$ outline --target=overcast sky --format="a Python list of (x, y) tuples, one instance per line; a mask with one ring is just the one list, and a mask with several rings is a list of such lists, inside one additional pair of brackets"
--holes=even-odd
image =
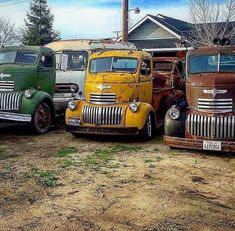
[[(121, 31), (121, 16), (122, 0), (48, 0), (48, 4), (51, 8), (52, 13), (55, 15), (54, 29), (61, 31), (61, 37), (65, 39), (72, 38), (102, 38), (113, 37), (115, 36), (114, 31)], [(129, 0), (130, 4), (130, 9), (138, 6), (142, 12), (138, 15), (136, 15), (132, 12), (129, 13), (130, 23), (135, 23), (147, 14), (157, 15), (159, 13), (163, 14), (167, 16), (174, 17), (183, 20), (189, 20), (188, 5), (188, 0)], [(0, 17), (3, 16), (10, 18), (17, 26), (21, 27), (24, 23), (26, 12), (29, 8), (29, 1), (21, 2), (23, 0), (0, 0)], [(9, 5), (5, 4), (20, 2), (19, 4)]]

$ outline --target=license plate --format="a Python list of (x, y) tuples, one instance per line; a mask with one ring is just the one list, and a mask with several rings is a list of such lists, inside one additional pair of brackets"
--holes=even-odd
[(212, 150), (221, 151), (221, 142), (219, 141), (203, 141), (203, 149), (206, 150)]

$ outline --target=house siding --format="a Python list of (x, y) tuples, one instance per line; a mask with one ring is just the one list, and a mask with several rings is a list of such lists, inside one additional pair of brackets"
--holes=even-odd
[(170, 33), (154, 23), (150, 20), (146, 20), (145, 22), (129, 34), (128, 37), (129, 40), (142, 40), (155, 39), (174, 38), (176, 37)]

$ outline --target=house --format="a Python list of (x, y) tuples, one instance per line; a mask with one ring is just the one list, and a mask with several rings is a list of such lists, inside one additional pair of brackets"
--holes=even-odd
[[(128, 30), (128, 41), (134, 43), (138, 49), (143, 49), (149, 52), (154, 56), (175, 56), (178, 51), (182, 51), (192, 49), (192, 45), (184, 39), (187, 38), (190, 32), (194, 29), (193, 24), (180, 20), (159, 14), (155, 16), (148, 14), (132, 27)], [(121, 36), (118, 40), (122, 40)]]

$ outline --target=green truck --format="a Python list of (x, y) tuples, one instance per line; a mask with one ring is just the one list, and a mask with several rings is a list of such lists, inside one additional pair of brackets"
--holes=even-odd
[(55, 78), (56, 74), (55, 61), (55, 54), (51, 49), (43, 47), (32, 47), (4, 47), (0, 49), (0, 121), (13, 121), (30, 123), (34, 131), (39, 134), (46, 133), (49, 129), (55, 115), (55, 111), (53, 101), (53, 96), (55, 89)]

